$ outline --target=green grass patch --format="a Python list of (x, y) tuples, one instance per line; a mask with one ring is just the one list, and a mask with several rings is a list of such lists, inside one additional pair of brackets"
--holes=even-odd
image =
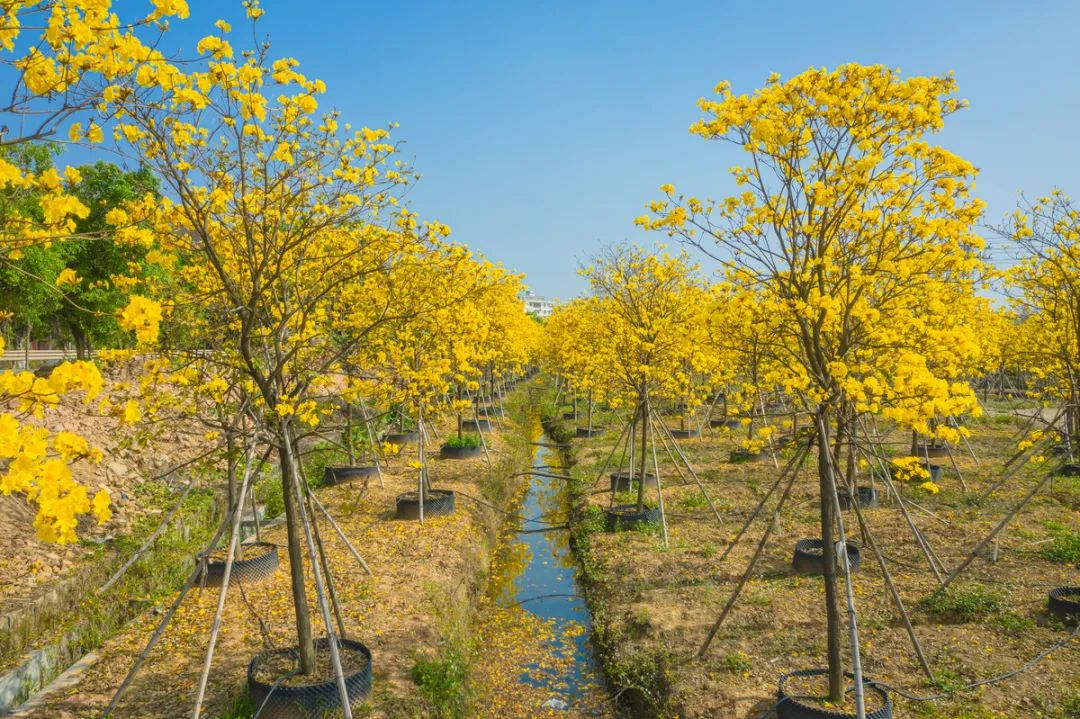
[(684, 496), (680, 501), (681, 505), (688, 508), (703, 508), (708, 506), (708, 502), (704, 495), (698, 491)]
[(921, 606), (931, 614), (944, 617), (952, 617), (967, 621), (1004, 612), (1004, 603), (1000, 596), (979, 585), (972, 585), (964, 588), (952, 588), (934, 593), (921, 602)]
[(255, 714), (255, 708), (249, 695), (246, 691), (243, 695), (236, 698), (225, 711), (215, 719), (252, 719)]
[(1080, 531), (1072, 531), (1059, 523), (1048, 523), (1047, 527), (1054, 536), (1053, 541), (1043, 546), (1040, 550), (1041, 556), (1047, 560), (1069, 565), (1080, 565)]

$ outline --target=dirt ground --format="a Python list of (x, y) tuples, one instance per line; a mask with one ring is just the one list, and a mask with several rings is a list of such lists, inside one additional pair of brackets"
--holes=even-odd
[[(771, 461), (732, 465), (726, 458), (742, 439), (724, 430), (706, 430), (704, 438), (679, 441), (721, 515), (718, 523), (695, 484), (685, 484), (662, 447), (659, 452), (670, 545), (665, 548), (658, 530), (605, 533), (599, 525), (599, 513), (611, 500), (606, 478), (593, 482), (618, 433), (574, 442), (575, 475), (585, 478), (587, 506), (576, 526), (579, 556), (588, 577), (588, 592), (603, 663), (628, 716), (753, 717), (769, 715), (780, 675), (791, 670), (825, 666), (825, 625), (822, 579), (793, 573), (791, 563), (796, 540), (821, 536), (815, 454), (801, 472), (755, 572), (703, 658), (695, 655), (746, 567), (767, 525), (773, 521), (777, 494), (726, 559), (720, 559), (743, 522), (780, 475)], [(853, 510), (843, 513), (849, 538), (864, 545), (861, 568), (852, 575), (865, 676), (922, 695), (936, 694), (1016, 669), (1071, 633), (1046, 611), (1048, 588), (1080, 583), (1077, 565), (1048, 559), (1044, 551), (1063, 535), (1080, 532), (1080, 479), (1061, 477), (1039, 493), (998, 538), (995, 556), (979, 557), (950, 589), (951, 603), (926, 603), (938, 584), (895, 502), (883, 497), (880, 507), (863, 510), (934, 672), (933, 683), (922, 673), (873, 553), (866, 547)], [(1020, 423), (1005, 415), (973, 420), (971, 444), (978, 461), (959, 447), (955, 459), (969, 490), (965, 493), (948, 459), (940, 493), (934, 496), (911, 485), (900, 488), (905, 499), (918, 504), (911, 516), (947, 568), (954, 569), (1037, 481), (1039, 469), (1027, 468), (984, 502), (974, 499), (1003, 474), (1002, 465), (1019, 442)], [(1007, 681), (930, 702), (909, 702), (893, 694), (897, 717), (1080, 717), (1080, 643), (1079, 639), (1052, 653), (1031, 669)], [(892, 431), (885, 438), (892, 454), (905, 454), (911, 438)], [(634, 500), (628, 493), (615, 498), (616, 503)], [(781, 465), (792, 450), (779, 455)]]
[[(109, 538), (130, 534), (134, 523), (144, 516), (161, 514), (166, 510), (152, 496), (142, 491), (140, 486), (151, 480), (161, 489), (180, 480), (165, 476), (169, 469), (198, 456), (205, 444), (203, 430), (190, 420), (163, 422), (137, 428), (128, 427), (116, 418), (97, 414), (94, 403), (88, 404), (78, 394), (62, 397), (58, 405), (48, 410), (44, 421), (52, 432), (72, 432), (85, 438), (105, 456), (99, 464), (83, 459), (71, 465), (73, 479), (87, 486), (91, 496), (100, 488), (109, 489), (113, 517), (102, 526), (90, 517), (81, 519), (78, 531), (80, 542), (63, 545), (48, 544), (35, 539), (33, 526), (34, 508), (20, 495), (0, 496), (0, 575), (0, 613), (29, 599), (95, 558), (94, 549)], [(105, 377), (110, 384), (124, 381), (123, 373), (112, 371)], [(25, 420), (32, 424), (39, 421), (31, 417)]]
[[(410, 674), (418, 654), (437, 654), (446, 628), (479, 585), (486, 562), (486, 539), (492, 521), (488, 511), (472, 499), (481, 497), (480, 479), (489, 471), (483, 457), (461, 461), (433, 461), (431, 472), (433, 486), (458, 491), (457, 511), (449, 517), (430, 518), (424, 523), (393, 520), (395, 496), (415, 488), (415, 471), (406, 466), (409, 457), (394, 458), (383, 488), (376, 477), (369, 480), (366, 489), (356, 483), (319, 489), (317, 494), (371, 568), (372, 576), (366, 574), (328, 523), (319, 526), (329, 557), (349, 637), (365, 643), (373, 653), (374, 688), (365, 717), (422, 717), (430, 712)], [(263, 539), (280, 546), (280, 569), (267, 581), (230, 588), (203, 715), (212, 718), (228, 712), (245, 685), (247, 665), (254, 654), (267, 647), (287, 647), (295, 642), (284, 525), (265, 531)], [(189, 716), (218, 594), (216, 588), (193, 589), (114, 715), (121, 719)], [(157, 611), (146, 614), (101, 646), (97, 660), (73, 688), (51, 696), (31, 716), (43, 719), (79, 719), (101, 712), (161, 617)], [(495, 435), (490, 439), (493, 464), (514, 459), (522, 449)], [(323, 634), (309, 566), (309, 600), (317, 634)]]

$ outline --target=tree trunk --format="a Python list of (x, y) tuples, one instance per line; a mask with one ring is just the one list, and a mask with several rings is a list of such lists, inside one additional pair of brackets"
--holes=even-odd
[(67, 324), (75, 346), (77, 359), (81, 361), (89, 360), (91, 348), (88, 335), (76, 322), (69, 320)]
[[(463, 435), (463, 417), (459, 409), (457, 413), (457, 431), (458, 439), (461, 440)], [(456, 391), (458, 401), (460, 402), (462, 396), (462, 392), (461, 387), (462, 386), (458, 385)]]
[(231, 427), (226, 429), (227, 459), (227, 490), (228, 506), (231, 511), (243, 511), (243, 509), (236, 506), (237, 497), (236, 490), (236, 475), (238, 460), (236, 455), (235, 436), (234, 432)]
[(843, 698), (843, 664), (841, 650), (841, 636), (840, 615), (837, 607), (836, 564), (835, 548), (833, 539), (834, 507), (832, 502), (833, 480), (827, 459), (829, 448), (829, 439), (827, 435), (829, 426), (829, 417), (827, 408), (819, 407), (818, 412), (820, 429), (818, 466), (819, 474), (821, 529), (827, 626), (827, 653), (829, 676), (829, 697), (831, 702), (840, 702)]
[(295, 446), (291, 454), (285, 447), (284, 442), (292, 442), (291, 436), (280, 438), (283, 443), (279, 451), (287, 532), (287, 537), (292, 591), (301, 669), (301, 674), (310, 675), (315, 670), (315, 654), (311, 623), (305, 586), (302, 544), (304, 540), (302, 530), (300, 512), (303, 508), (298, 506), (296, 498), (296, 467), (291, 460), (297, 453)]
[(591, 388), (588, 393), (588, 407), (587, 411), (588, 415), (587, 420), (587, 430), (591, 436), (592, 427), (592, 423), (594, 404), (593, 394), (593, 390)]
[(350, 466), (356, 466), (355, 452), (353, 440), (353, 406), (350, 401), (346, 407), (346, 416), (344, 436), (348, 460)]
[(644, 511), (644, 500), (647, 470), (647, 463), (645, 459), (647, 455), (647, 447), (649, 428), (649, 403), (647, 390), (644, 390), (643, 397), (640, 408), (642, 428), (640, 462), (640, 475), (637, 499), (637, 510), (639, 513)]

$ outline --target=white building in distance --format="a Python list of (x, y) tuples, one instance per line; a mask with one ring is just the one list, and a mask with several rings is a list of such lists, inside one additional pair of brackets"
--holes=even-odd
[(525, 290), (520, 296), (526, 313), (534, 315), (540, 318), (545, 318), (551, 315), (554, 309), (554, 303), (536, 294), (530, 290)]

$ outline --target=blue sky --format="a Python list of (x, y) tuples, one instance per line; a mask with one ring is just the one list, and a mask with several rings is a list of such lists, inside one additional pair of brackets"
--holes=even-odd
[[(306, 74), (326, 80), (329, 89), (323, 104), (337, 106), (353, 124), (401, 123), (396, 135), (423, 178), (410, 195), (414, 210), (452, 225), (454, 238), (527, 275), (537, 293), (566, 298), (582, 290), (576, 264), (604, 244), (628, 240), (649, 244), (658, 238), (634, 228), (633, 221), (664, 181), (699, 195), (724, 196), (731, 188), (726, 169), (740, 160), (739, 150), (691, 137), (686, 129), (697, 116), (695, 101), (725, 78), (740, 92), (753, 91), (773, 70), (788, 76), (813, 65), (830, 67), (847, 62), (883, 63), (913, 75), (954, 71), (971, 108), (952, 117), (937, 141), (981, 167), (977, 193), (988, 202), (988, 219), (996, 221), (1014, 205), (1019, 190), (1036, 195), (1055, 185), (1080, 194), (1080, 143), (1077, 138), (1080, 2), (727, 2), (720, 0), (689, 2), (348, 2), (344, 0), (262, 0), (267, 13), (258, 25), (273, 40), (273, 54), (297, 56)], [(217, 17), (238, 18), (240, 1), (191, 0), (192, 18), (177, 25), (166, 44), (189, 51)]]

